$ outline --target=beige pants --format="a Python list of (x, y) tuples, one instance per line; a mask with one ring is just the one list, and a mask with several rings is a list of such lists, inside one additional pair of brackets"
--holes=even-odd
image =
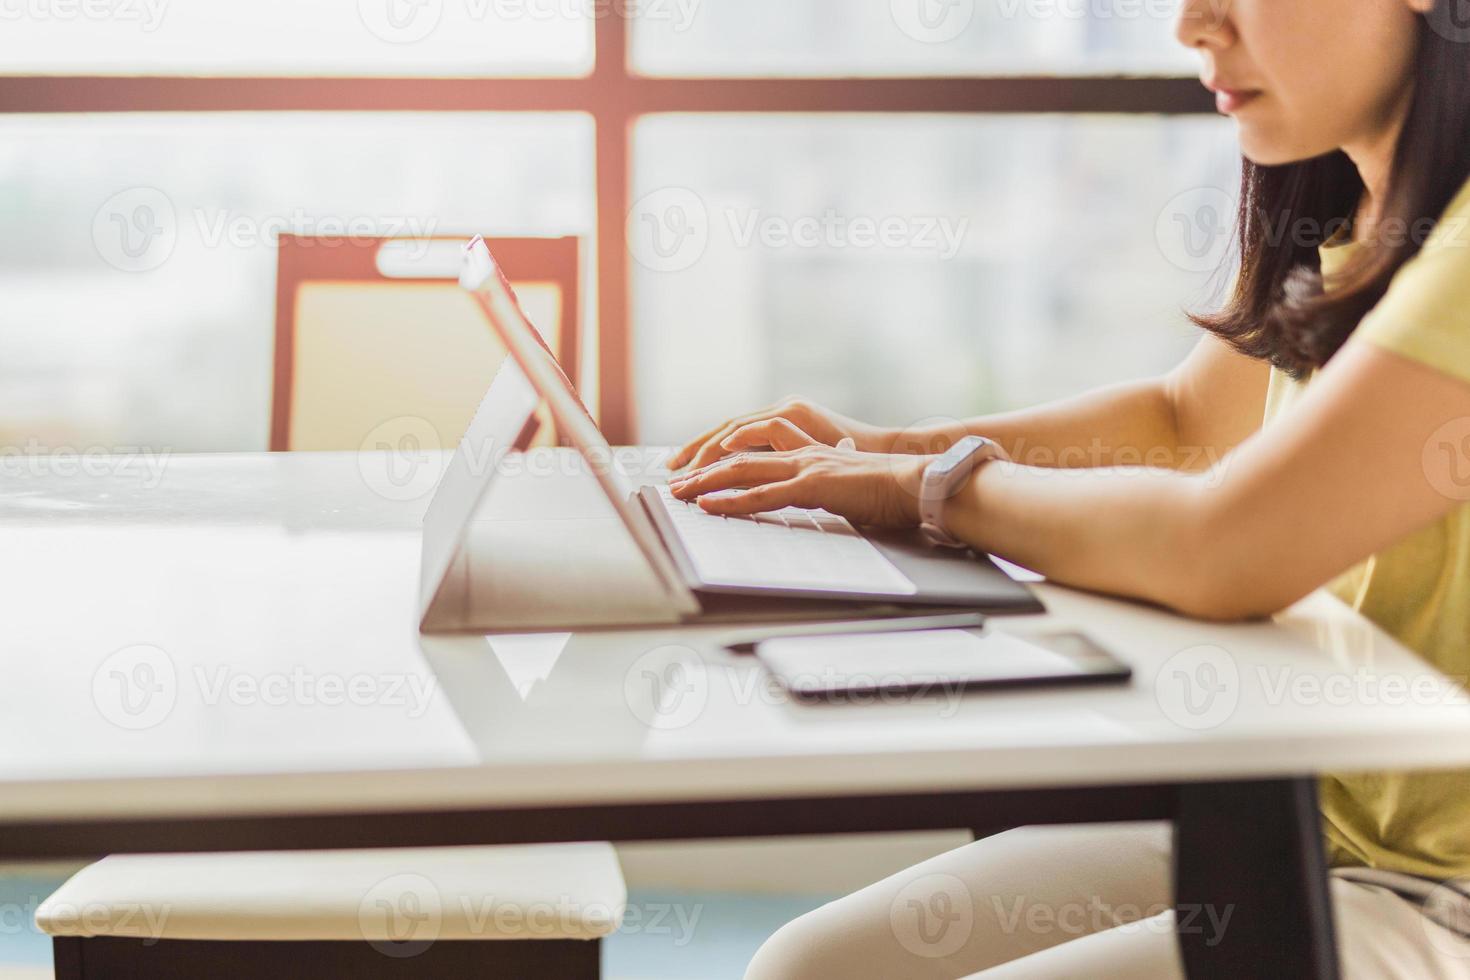
[[(952, 980), (971, 976), (988, 980), (1072, 980), (1167, 980), (1184, 976), (1177, 949), (1170, 880), (1170, 826), (1154, 823), (1020, 829), (944, 854), (816, 910), (781, 928), (759, 951), (747, 970), (747, 980)], [(1470, 980), (1470, 941), (1426, 919), (1413, 904), (1386, 889), (1337, 879), (1331, 883), (1342, 969), (1346, 979)], [(1228, 928), (1228, 911), (1188, 910), (1207, 940)]]

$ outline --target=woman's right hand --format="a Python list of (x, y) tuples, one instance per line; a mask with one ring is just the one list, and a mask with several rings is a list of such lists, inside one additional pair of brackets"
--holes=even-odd
[(668, 466), (673, 470), (703, 467), (735, 452), (766, 447), (780, 451), (790, 451), (814, 444), (835, 446), (845, 438), (851, 439), (859, 452), (886, 453), (894, 438), (886, 430), (857, 421), (800, 398), (790, 398), (763, 410), (723, 422), (691, 441), (676, 453)]

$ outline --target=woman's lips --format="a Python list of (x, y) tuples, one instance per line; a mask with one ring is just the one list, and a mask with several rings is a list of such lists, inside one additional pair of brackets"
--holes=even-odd
[(1217, 89), (1216, 94), (1216, 105), (1219, 112), (1228, 115), (1234, 114), (1258, 98), (1262, 94), (1256, 90), (1245, 90)]
[(1233, 88), (1215, 79), (1205, 79), (1203, 83), (1207, 89), (1215, 94), (1218, 111), (1223, 114), (1233, 114), (1256, 99), (1262, 94), (1260, 90)]

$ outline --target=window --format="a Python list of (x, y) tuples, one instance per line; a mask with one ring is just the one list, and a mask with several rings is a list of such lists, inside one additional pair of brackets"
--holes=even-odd
[[(883, 421), (1007, 407), (1168, 364), (1190, 341), (1179, 307), (1209, 298), (1207, 266), (1168, 238), (1173, 216), (1193, 222), (1211, 245), (1224, 225), (1195, 220), (1233, 191), (1231, 137), (1169, 37), (1172, 0), (482, 0), (274, 0), (228, 5), (209, 0), (0, 0), (0, 201), (7, 300), (0, 312), (0, 440), (101, 445), (143, 442), (182, 450), (264, 448), (271, 340), (271, 229), (354, 222), (361, 228), (587, 236), (597, 279), (584, 388), (614, 440), (673, 440), (698, 421), (797, 389)], [(168, 210), (176, 222), (170, 260), (145, 269), (117, 251), (129, 224)], [(668, 243), (691, 229), (700, 254), (691, 263)]]
[(631, 42), (634, 68), (649, 75), (721, 77), (968, 76), (986, 75), (1193, 74), (1197, 69), (1191, 55), (1171, 39), (1174, 2), (1154, 0), (882, 0), (707, 0), (682, 6), (670, 0), (662, 15), (637, 19)]
[(233, 3), (209, 0), (0, 0), (0, 63), (17, 74), (289, 76), (585, 75), (592, 65), (591, 22), (575, 2), (522, 3), (519, 8), (502, 0), (361, 0), (251, 0)]
[(1215, 298), (1211, 263), (1193, 263), (1158, 232), (1173, 199), (1201, 185), (1234, 187), (1233, 134), (1225, 120), (1114, 116), (654, 116), (639, 126), (632, 256), (641, 436), (656, 443), (678, 441), (716, 417), (728, 417), (797, 391), (876, 423), (903, 424), (938, 414), (959, 417), (1014, 408), (1175, 365), (1195, 338), (1180, 309)]
[(0, 211), (7, 231), (0, 244), (0, 446), (166, 446), (179, 452), (263, 449), (267, 443), (275, 304), (274, 234), (413, 234), (589, 235), (594, 226), (591, 123), (585, 116), (439, 113), (412, 116), (281, 113), (249, 114), (150, 113), (113, 115), (0, 117)]

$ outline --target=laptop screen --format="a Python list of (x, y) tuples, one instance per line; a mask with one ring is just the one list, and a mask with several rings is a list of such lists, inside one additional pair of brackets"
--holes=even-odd
[(619, 468), (612, 449), (538, 330), (526, 317), (509, 282), (483, 240), (477, 237), (466, 246), (465, 268), (460, 284), (470, 291), (530, 383), (545, 400), (559, 428), (579, 452), (620, 519), (681, 612), (697, 612), (698, 604), (674, 565), (650, 517), (636, 498), (633, 484)]

